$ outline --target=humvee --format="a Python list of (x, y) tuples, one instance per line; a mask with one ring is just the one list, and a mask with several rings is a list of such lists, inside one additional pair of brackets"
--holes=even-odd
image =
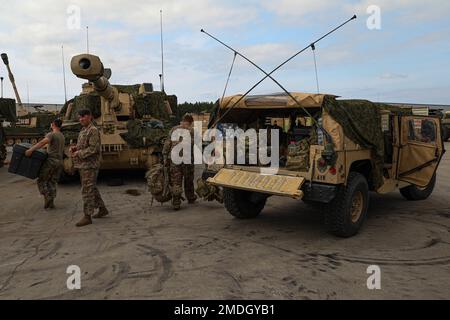
[[(233, 103), (240, 100), (241, 96), (237, 95), (219, 100), (210, 120), (210, 125), (217, 128), (233, 125), (246, 129), (273, 128), (275, 121), (280, 134), (279, 153), (281, 163), (276, 174), (267, 175), (261, 172), (262, 166), (245, 163), (240, 165), (224, 165), (219, 168), (211, 166), (204, 171), (204, 178), (211, 184), (223, 188), (225, 207), (230, 214), (240, 219), (255, 218), (260, 214), (269, 196), (279, 196), (299, 199), (324, 209), (325, 223), (329, 231), (336, 236), (347, 237), (355, 235), (360, 229), (367, 215), (369, 204), (369, 191), (385, 194), (397, 190), (409, 201), (425, 200), (432, 194), (436, 181), (436, 170), (445, 151), (441, 131), (441, 121), (439, 117), (414, 115), (402, 109), (363, 100), (340, 100), (337, 96), (322, 94), (291, 93), (292, 98), (286, 94), (247, 96), (237, 104)], [(302, 146), (303, 153), (299, 152), (297, 146)]]

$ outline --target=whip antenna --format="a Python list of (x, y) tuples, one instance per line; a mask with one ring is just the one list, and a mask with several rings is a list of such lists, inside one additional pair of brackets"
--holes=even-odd
[(311, 47), (313, 53), (314, 63), (315, 71), (316, 81), (317, 91), (318, 95), (320, 93), (319, 82), (317, 66), (316, 54), (315, 52), (316, 48), (314, 44), (312, 44)]
[(290, 57), (270, 72), (268, 73), (261, 68), (252, 61), (231, 47), (205, 31), (203, 28), (200, 32), (204, 33), (213, 39), (234, 52), (243, 58), (265, 74), (263, 78), (254, 85), (234, 103), (231, 107), (226, 109), (222, 116), (218, 118), (215, 122), (212, 127), (215, 127), (220, 120), (224, 117), (235, 107), (252, 91), (260, 84), (269, 77), (273, 81), (289, 95), (306, 113), (309, 117), (309, 112), (301, 106), (295, 98), (275, 79), (271, 75), (299, 55), (320, 41), (344, 26), (351, 21), (357, 18), (355, 14), (354, 16), (344, 22), (338, 26), (322, 36), (307, 46)]
[(62, 58), (62, 64), (63, 80), (64, 90), (65, 102), (67, 102), (67, 96), (66, 79), (65, 71), (64, 58), (64, 49), (63, 44), (61, 48)]
[(164, 87), (164, 53), (163, 34), (163, 12), (161, 8), (160, 13), (160, 33), (161, 51), (161, 91), (164, 92), (165, 92)]

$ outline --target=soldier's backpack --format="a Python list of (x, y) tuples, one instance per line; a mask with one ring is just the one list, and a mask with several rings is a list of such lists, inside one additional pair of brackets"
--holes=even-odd
[(172, 196), (169, 185), (169, 178), (168, 169), (164, 167), (161, 163), (156, 163), (158, 164), (153, 165), (150, 169), (146, 174), (147, 183), (149, 192), (152, 194), (152, 204), (154, 199), (158, 202), (163, 203), (170, 201), (172, 198)]
[(223, 190), (220, 188), (209, 183), (201, 178), (200, 177), (197, 181), (197, 187), (195, 191), (199, 197), (205, 199), (203, 200), (212, 201), (216, 200), (220, 203), (223, 203)]

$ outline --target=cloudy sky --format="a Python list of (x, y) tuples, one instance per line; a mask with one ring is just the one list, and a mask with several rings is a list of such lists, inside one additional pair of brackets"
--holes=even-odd
[[(27, 84), (30, 102), (53, 103), (64, 103), (61, 48), (64, 44), (67, 89), (69, 98), (79, 93), (82, 81), (73, 76), (69, 67), (71, 55), (86, 52), (86, 26), (89, 26), (90, 52), (101, 57), (105, 66), (113, 69), (112, 83), (121, 84), (151, 82), (159, 89), (160, 58), (159, 21), (160, 8), (164, 11), (166, 92), (177, 94), (180, 101), (195, 101), (216, 100), (222, 93), (233, 54), (200, 32), (203, 28), (239, 50), (268, 71), (312, 41), (355, 14), (359, 18), (318, 44), (316, 53), (321, 91), (349, 98), (361, 98), (379, 101), (450, 104), (450, 0), (353, 0), (343, 1), (321, 0), (250, 0), (246, 1), (194, 0), (168, 0), (164, 1), (142, 0), (125, 1), (113, 0), (38, 0), (0, 0), (0, 51), (8, 53), (23, 101), (27, 102)], [(290, 91), (316, 92), (313, 55), (309, 49), (274, 75)], [(227, 93), (245, 92), (262, 77), (261, 73), (238, 57)], [(367, 10), (373, 4), (381, 9), (380, 29), (369, 29), (367, 22), (377, 22)], [(253, 92), (257, 93), (280, 92), (279, 88), (268, 79)], [(14, 96), (10, 83), (4, 79), (5, 96)], [(6, 77), (6, 69), (0, 64), (0, 75)]]

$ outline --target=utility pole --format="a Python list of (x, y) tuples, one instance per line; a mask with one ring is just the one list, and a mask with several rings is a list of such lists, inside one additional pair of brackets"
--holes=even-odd
[(0, 77), (1, 83), (1, 98), (3, 98), (3, 83), (4, 77)]

